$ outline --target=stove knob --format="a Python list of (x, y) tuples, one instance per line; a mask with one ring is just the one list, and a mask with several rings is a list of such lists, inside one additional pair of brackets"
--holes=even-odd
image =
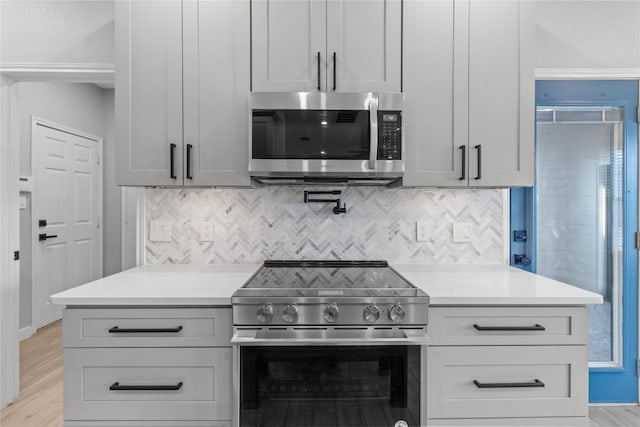
[(257, 311), (257, 320), (261, 323), (266, 323), (270, 322), (273, 316), (273, 308), (270, 304), (266, 304), (261, 306), (260, 306), (258, 310)]
[(379, 319), (380, 313), (379, 309), (378, 308), (375, 304), (370, 304), (365, 307), (363, 315), (364, 320), (368, 323), (374, 323)]
[(289, 323), (293, 323), (297, 322), (298, 318), (298, 309), (296, 305), (291, 304), (286, 306), (285, 306), (282, 313), (282, 317), (285, 322)]
[(335, 323), (339, 315), (339, 310), (336, 304), (330, 304), (328, 305), (327, 305), (323, 313), (324, 320), (329, 323)]
[(395, 304), (389, 307), (389, 319), (393, 321), (394, 322), (399, 323), (403, 321), (405, 317), (405, 312), (403, 308), (400, 304)]

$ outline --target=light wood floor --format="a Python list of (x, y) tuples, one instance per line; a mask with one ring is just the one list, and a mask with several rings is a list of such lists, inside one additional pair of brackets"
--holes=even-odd
[[(62, 331), (61, 322), (57, 322), (40, 330), (32, 337), (20, 343), (20, 380), (21, 386), (20, 399), (7, 407), (0, 412), (0, 427), (62, 427), (62, 421), (63, 378), (62, 355)], [(640, 406), (592, 406), (589, 411), (590, 415), (590, 427), (640, 427)]]
[(61, 322), (57, 322), (51, 325), (41, 329), (33, 336), (20, 343), (20, 395), (19, 400), (8, 406), (0, 412), (0, 427), (62, 427), (63, 374), (62, 357), (62, 331)]

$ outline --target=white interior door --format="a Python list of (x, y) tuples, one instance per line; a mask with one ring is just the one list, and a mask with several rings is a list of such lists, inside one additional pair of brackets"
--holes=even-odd
[[(102, 138), (91, 136), (81, 132), (33, 118), (31, 139), (32, 145), (34, 186), (33, 199), (33, 321), (34, 327), (39, 328), (61, 318), (62, 307), (50, 304), (50, 296), (66, 289), (100, 278), (102, 274), (102, 234), (101, 230), (102, 200), (101, 182), (102, 174), (100, 159), (102, 148)], [(46, 220), (46, 226), (41, 224), (41, 220)]]

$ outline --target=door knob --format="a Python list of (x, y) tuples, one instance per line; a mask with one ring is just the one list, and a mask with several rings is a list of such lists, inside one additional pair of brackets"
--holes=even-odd
[(45, 233), (40, 233), (39, 236), (39, 241), (44, 241), (51, 238), (56, 238), (59, 236), (57, 235), (48, 235)]

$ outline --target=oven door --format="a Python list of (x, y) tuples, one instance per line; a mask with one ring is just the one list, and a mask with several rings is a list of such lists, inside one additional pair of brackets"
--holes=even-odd
[(245, 330), (233, 337), (236, 372), (237, 426), (255, 427), (276, 425), (285, 426), (316, 426), (331, 427), (343, 425), (358, 427), (399, 427), (424, 425), (426, 421), (425, 403), (426, 351), (427, 337), (423, 329), (406, 331), (388, 330), (369, 339), (355, 336), (348, 338), (349, 331), (339, 331), (338, 338), (329, 331), (299, 331), (296, 338), (287, 337), (291, 331), (282, 331), (278, 334), (256, 333), (253, 339)]
[(378, 127), (378, 95), (373, 93), (267, 93), (253, 92), (251, 96), (251, 110), (252, 114), (249, 170), (252, 176), (269, 177), (314, 177), (318, 176), (337, 177), (375, 177), (377, 173)]

